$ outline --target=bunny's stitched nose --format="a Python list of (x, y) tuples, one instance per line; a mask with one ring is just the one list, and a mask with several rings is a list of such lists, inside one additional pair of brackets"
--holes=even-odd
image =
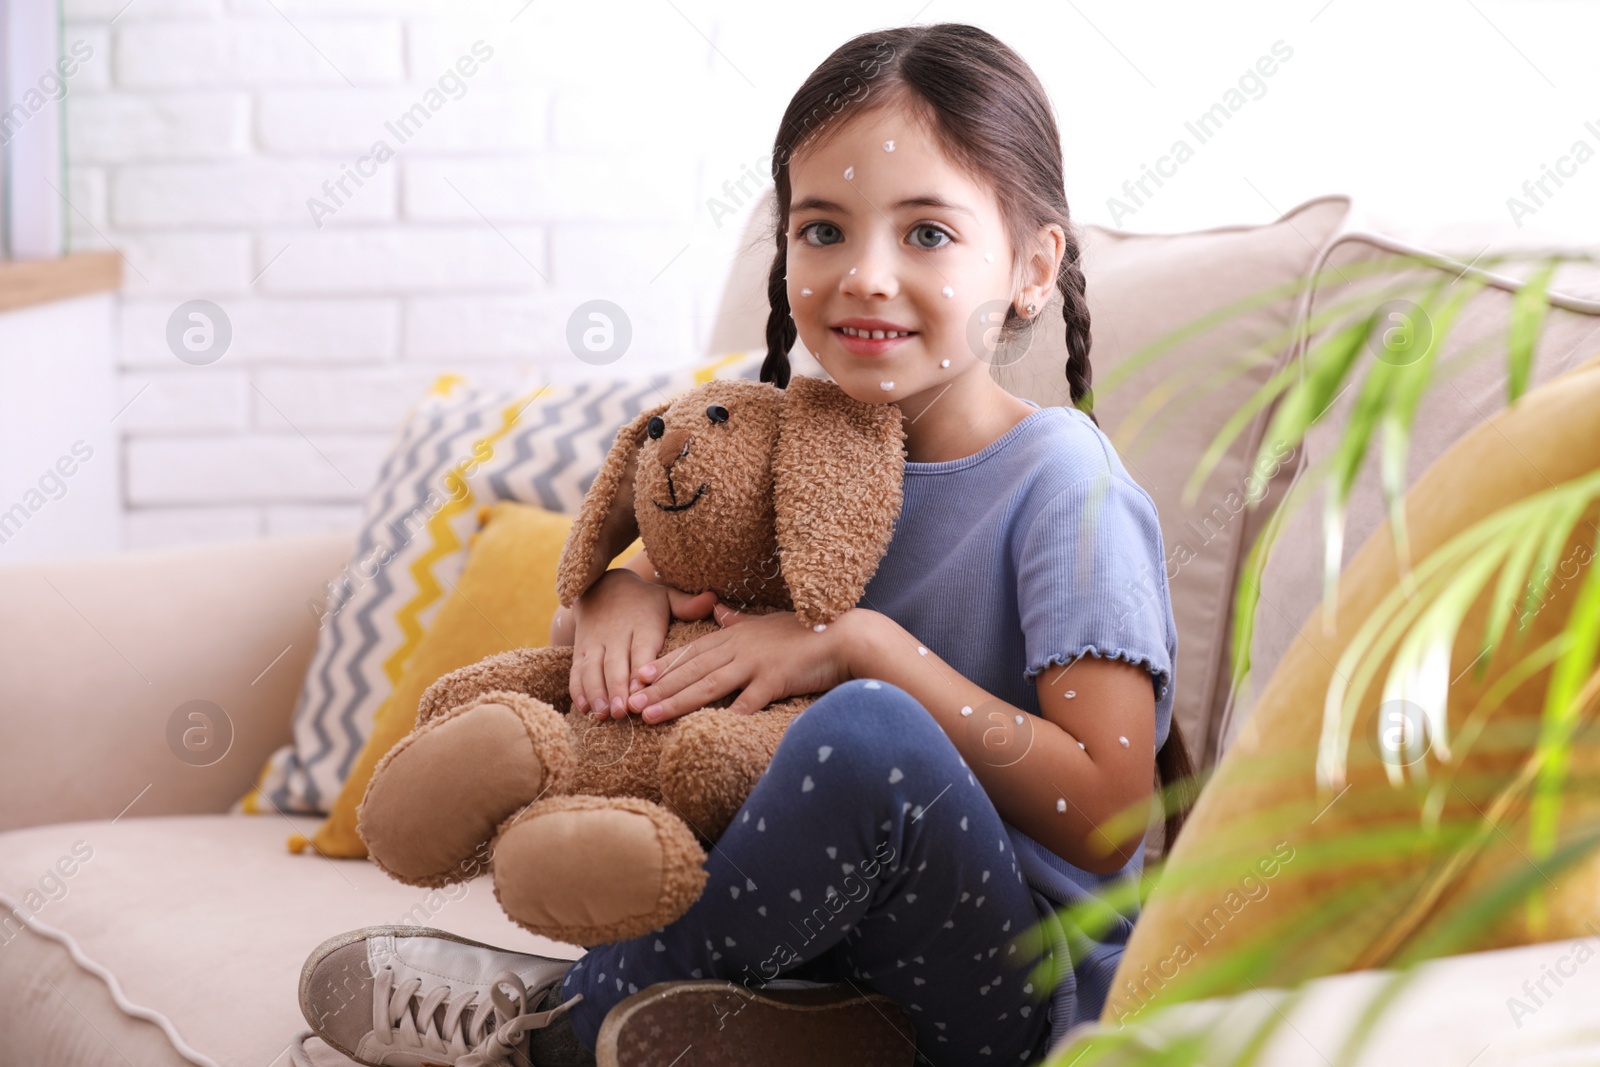
[[(672, 466), (687, 452), (691, 435), (687, 430), (678, 429), (664, 433), (659, 439), (658, 459), (666, 472), (668, 488), (675, 502), (679, 493), (672, 480)], [(701, 484), (690, 499), (686, 502), (667, 505), (655, 501), (657, 507), (664, 511), (672, 512), (685, 510), (695, 504), (706, 489), (706, 484)]]
[(682, 454), (690, 434), (688, 430), (679, 428), (665, 432), (659, 440), (658, 458), (664, 468), (670, 471), (671, 466)]

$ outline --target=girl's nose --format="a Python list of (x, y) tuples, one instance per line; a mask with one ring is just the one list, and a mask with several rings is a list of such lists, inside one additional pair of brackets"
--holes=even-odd
[(892, 298), (898, 294), (898, 282), (895, 274), (892, 253), (884, 250), (875, 243), (869, 242), (860, 255), (850, 262), (840, 285), (841, 293), (848, 296), (863, 298)]

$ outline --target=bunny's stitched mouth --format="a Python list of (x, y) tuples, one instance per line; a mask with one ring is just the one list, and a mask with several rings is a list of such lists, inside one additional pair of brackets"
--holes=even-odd
[[(671, 512), (681, 511), (693, 506), (698, 500), (708, 486), (703, 482), (696, 491), (693, 498), (684, 504), (664, 505), (658, 502), (652, 501), (660, 510)], [(669, 473), (668, 480), (669, 492), (672, 492), (675, 499), (675, 492), (672, 485)]]

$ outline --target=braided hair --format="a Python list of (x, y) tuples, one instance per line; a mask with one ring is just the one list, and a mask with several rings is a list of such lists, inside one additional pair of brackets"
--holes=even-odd
[(1093, 413), (1092, 370), (1090, 355), (1092, 340), (1090, 314), (1086, 297), (1086, 280), (1079, 262), (1080, 250), (1076, 239), (1069, 229), (1066, 236), (1066, 249), (1057, 277), (1057, 289), (1062, 295), (1066, 340), (1069, 356), (1065, 369), (1071, 400), (1098, 426), (1098, 420)]
[(786, 389), (792, 375), (788, 355), (796, 339), (797, 327), (791, 315), (786, 284), (786, 227), (779, 226), (776, 236), (776, 255), (769, 271), (768, 290), (770, 309), (766, 330), (767, 354), (762, 367), (760, 379)]

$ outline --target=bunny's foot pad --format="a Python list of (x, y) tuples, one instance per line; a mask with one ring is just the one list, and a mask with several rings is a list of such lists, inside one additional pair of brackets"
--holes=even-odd
[(703, 848), (681, 820), (657, 804), (638, 798), (579, 795), (545, 798), (506, 822), (492, 845), (495, 893), (507, 915), (529, 931), (566, 943), (589, 946), (635, 937), (675, 920), (698, 898), (707, 879)]
[(358, 812), (358, 829), (374, 862), (390, 876), (408, 885), (435, 887), (468, 880), (483, 873), (489, 859), (487, 844), (501, 822), (571, 777), (576, 761), (565, 720), (548, 704), (523, 694), (495, 689), (425, 724), (397, 744), (377, 765)]

